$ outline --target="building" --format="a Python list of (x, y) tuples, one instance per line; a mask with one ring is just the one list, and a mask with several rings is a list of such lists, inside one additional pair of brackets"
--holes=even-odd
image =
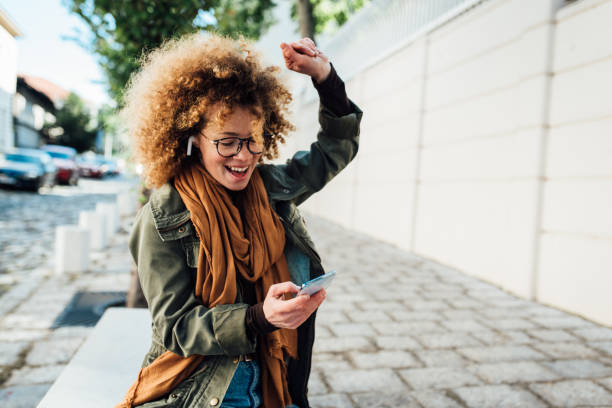
[(17, 45), (16, 38), (23, 35), (16, 25), (2, 9), (0, 9), (0, 110), (0, 148), (10, 147), (14, 146), (14, 134), (12, 116), (12, 108), (13, 98), (16, 91), (17, 67)]
[(50, 96), (54, 96), (48, 89), (39, 85), (48, 83), (49, 82), (38, 78), (23, 75), (18, 75), (17, 82), (16, 92), (13, 103), (13, 110), (15, 133), (15, 146), (22, 147), (37, 148), (41, 145), (42, 139), (42, 135), (41, 131), (45, 122), (54, 122), (55, 118), (55, 106), (54, 102)]

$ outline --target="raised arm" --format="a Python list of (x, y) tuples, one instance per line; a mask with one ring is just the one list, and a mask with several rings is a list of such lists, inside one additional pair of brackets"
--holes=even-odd
[(360, 109), (348, 99), (344, 84), (325, 55), (320, 52), (308, 38), (289, 44), (282, 43), (281, 47), (286, 66), (293, 71), (311, 76), (320, 98), (319, 120), (320, 128), (317, 135), (317, 141), (311, 144), (309, 151), (299, 151), (284, 165), (263, 165), (261, 169), (269, 192), (274, 199), (289, 200), (299, 205), (311, 195), (320, 190), (354, 158), (358, 149), (360, 124), (362, 113)]

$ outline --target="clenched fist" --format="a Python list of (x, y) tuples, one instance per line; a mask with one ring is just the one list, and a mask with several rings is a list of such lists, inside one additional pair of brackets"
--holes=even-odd
[(328, 57), (323, 54), (316, 46), (314, 42), (309, 38), (305, 38), (288, 44), (283, 42), (280, 46), (287, 68), (296, 72), (311, 76), (318, 83), (323, 82), (329, 74), (331, 67)]

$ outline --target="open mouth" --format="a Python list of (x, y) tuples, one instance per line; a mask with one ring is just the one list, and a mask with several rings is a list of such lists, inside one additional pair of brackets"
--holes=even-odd
[(248, 170), (248, 166), (246, 167), (237, 167), (225, 166), (226, 169), (232, 174), (236, 176), (242, 176), (246, 174)]

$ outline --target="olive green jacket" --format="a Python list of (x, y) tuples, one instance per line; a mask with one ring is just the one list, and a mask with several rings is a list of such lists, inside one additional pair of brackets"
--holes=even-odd
[[(200, 245), (189, 213), (171, 182), (153, 192), (148, 203), (139, 211), (129, 242), (130, 251), (138, 267), (139, 278), (152, 316), (152, 345), (143, 362), (144, 368), (167, 350), (186, 357), (195, 354), (208, 356), (197, 370), (166, 397), (141, 405), (145, 407), (179, 407), (213, 406), (221, 402), (236, 368), (235, 356), (255, 352), (257, 339), (247, 333), (245, 322), (247, 304), (241, 302), (240, 291), (235, 303), (208, 308), (194, 295), (195, 276)], [(320, 259), (309, 236), (297, 206), (314, 193), (320, 190), (353, 159), (358, 150), (359, 124), (363, 113), (352, 103), (353, 113), (338, 118), (322, 105), (319, 110), (320, 130), (309, 151), (299, 151), (284, 165), (263, 164), (258, 167), (266, 188), (271, 205), (282, 221), (286, 234), (285, 254), (288, 262), (292, 281), (298, 285), (323, 273)], [(299, 347), (297, 360), (290, 359), (288, 366), (290, 390), (294, 404), (308, 408), (307, 387), (314, 334), (314, 313), (298, 330)]]

